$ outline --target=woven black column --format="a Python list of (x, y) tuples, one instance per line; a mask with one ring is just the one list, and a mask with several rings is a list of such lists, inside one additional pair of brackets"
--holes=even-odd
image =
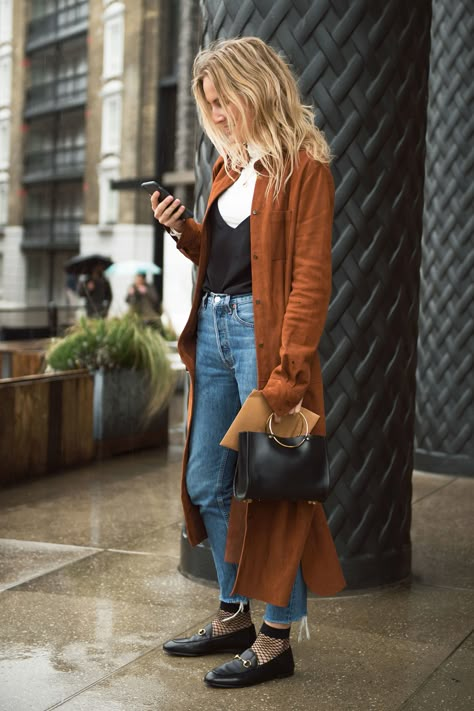
[[(300, 85), (306, 101), (314, 103), (318, 110), (318, 121), (330, 141), (336, 158), (332, 168), (337, 187), (333, 255), (333, 292), (326, 332), (321, 345), (332, 475), (336, 487), (325, 508), (350, 588), (364, 588), (399, 581), (410, 574), (411, 477), (413, 461), (416, 351), (420, 252), (422, 220), (426, 114), (431, 4), (428, 0), (390, 0), (380, 3), (357, 0), (257, 1), (203, 0), (205, 44), (216, 38), (257, 34), (285, 54), (300, 77)], [(213, 154), (207, 142), (202, 139), (198, 153), (198, 212), (202, 209), (208, 194)]]
[(474, 176), (472, 154), (472, 141), (474, 133), (474, 92), (472, 76), (474, 64), (473, 13), (473, 0), (461, 0), (453, 5), (445, 0), (437, 0), (433, 5), (433, 13), (428, 116), (423, 251), (421, 276), (415, 452), (415, 467), (427, 471), (474, 475), (474, 252), (472, 242), (474, 230), (473, 196)]

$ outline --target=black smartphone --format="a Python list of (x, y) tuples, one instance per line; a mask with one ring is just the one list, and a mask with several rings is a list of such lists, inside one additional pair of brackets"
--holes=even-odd
[[(154, 181), (142, 182), (140, 187), (144, 188), (151, 196), (155, 191), (159, 191), (160, 195), (159, 198), (159, 202), (160, 202), (171, 194), (165, 188)], [(193, 213), (186, 207), (185, 210), (181, 217), (182, 219), (193, 218)]]

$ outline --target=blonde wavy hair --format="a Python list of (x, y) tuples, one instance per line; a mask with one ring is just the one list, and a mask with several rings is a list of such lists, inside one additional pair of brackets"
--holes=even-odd
[[(284, 60), (270, 47), (257, 37), (244, 37), (217, 41), (199, 53), (194, 62), (192, 87), (203, 129), (224, 159), (227, 172), (240, 170), (248, 161), (246, 143), (256, 148), (262, 165), (269, 175), (268, 193), (272, 188), (275, 198), (291, 176), (298, 162), (299, 151), (303, 149), (313, 158), (323, 163), (330, 163), (331, 153), (323, 133), (314, 125), (314, 113), (312, 107), (303, 105), (295, 78)], [(202, 84), (206, 77), (212, 80), (226, 117), (229, 135), (213, 123), (211, 107), (206, 100)], [(237, 122), (226, 108), (230, 104), (237, 115)], [(232, 137), (238, 122), (239, 129), (239, 141)]]

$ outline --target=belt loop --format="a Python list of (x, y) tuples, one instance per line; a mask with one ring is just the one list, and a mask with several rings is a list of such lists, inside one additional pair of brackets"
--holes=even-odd
[(209, 296), (209, 292), (205, 292), (203, 297), (202, 300), (202, 305), (204, 309), (207, 309), (207, 305)]

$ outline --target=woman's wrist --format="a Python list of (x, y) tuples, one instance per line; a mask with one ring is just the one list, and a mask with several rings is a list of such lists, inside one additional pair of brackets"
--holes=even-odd
[(179, 231), (174, 228), (169, 228), (169, 231), (170, 235), (178, 241), (181, 237), (182, 236), (182, 232)]

